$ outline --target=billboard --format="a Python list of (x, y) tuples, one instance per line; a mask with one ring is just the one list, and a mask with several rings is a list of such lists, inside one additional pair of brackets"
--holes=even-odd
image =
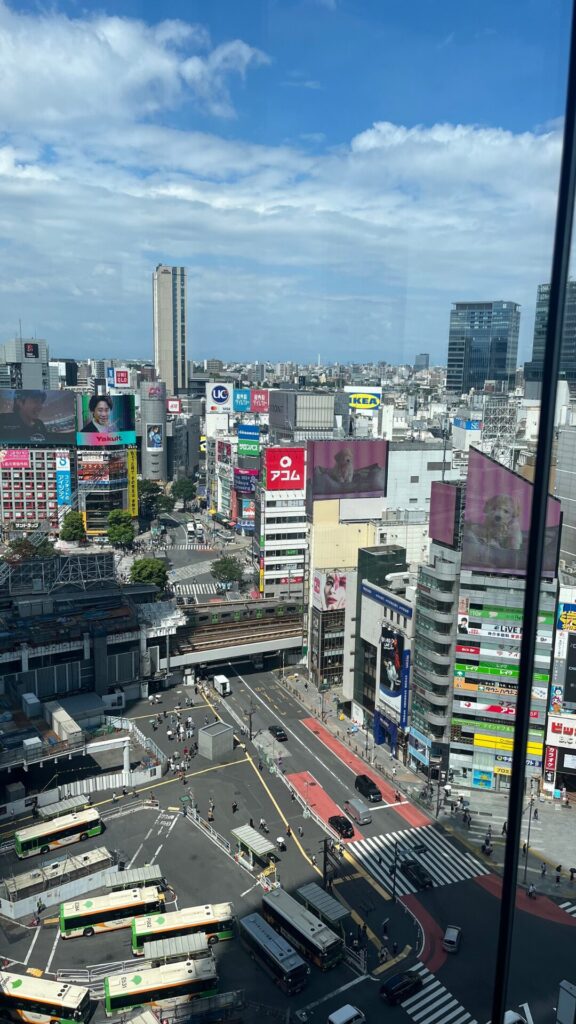
[(107, 395), (85, 395), (77, 395), (77, 429), (76, 440), (78, 445), (89, 447), (106, 447), (136, 443), (134, 397), (130, 395), (113, 396)]
[(107, 382), (110, 387), (114, 387), (115, 375), (114, 367), (108, 366), (106, 372), (106, 376)]
[(24, 351), (24, 359), (39, 359), (39, 345), (34, 342), (25, 342), (23, 347)]
[(124, 367), (125, 368), (116, 368), (114, 371), (114, 385), (117, 387), (128, 387), (130, 384), (129, 369)]
[(161, 399), (166, 397), (166, 385), (162, 382), (153, 382), (149, 383), (146, 383), (141, 386), (141, 393), (143, 398), (148, 399)]
[(344, 391), (348, 394), (349, 402), (349, 408), (358, 412), (367, 412), (371, 414), (381, 406), (382, 388), (376, 388), (356, 386), (345, 386)]
[(266, 477), (266, 489), (270, 491), (283, 490), (302, 490), (305, 485), (305, 448), (275, 448), (267, 447), (264, 454), (264, 461)]
[(239, 425), (237, 430), (238, 444), (237, 453), (239, 457), (258, 457), (260, 450), (260, 430), (258, 426), (252, 425)]
[(217, 444), (217, 460), (219, 463), (230, 464), (232, 451), (230, 442), (218, 441)]
[(242, 413), (250, 411), (251, 403), (251, 392), (249, 388), (244, 388), (240, 389), (234, 388), (233, 393), (233, 411)]
[(258, 470), (247, 470), (234, 468), (234, 479), (233, 486), (237, 493), (242, 494), (253, 494), (255, 490), (258, 474)]
[(232, 412), (232, 387), (223, 383), (208, 383), (206, 386), (206, 413), (223, 412)]
[[(533, 485), (471, 446), (469, 453), (467, 485), (462, 550), (462, 568), (497, 573), (525, 575), (533, 489)], [(548, 497), (543, 568), (543, 573), (548, 576), (555, 576), (558, 555), (561, 509), (559, 500)]]
[(30, 451), (27, 449), (0, 449), (0, 469), (30, 469)]
[(128, 506), (127, 510), (133, 518), (138, 517), (138, 496), (137, 473), (137, 453), (136, 449), (130, 449), (127, 453), (128, 496)]
[(169, 397), (166, 401), (166, 405), (167, 413), (179, 415), (182, 409), (182, 404), (180, 398)]
[(0, 445), (5, 446), (13, 443), (34, 444), (52, 444), (65, 445), (74, 444), (75, 434), (75, 397), (71, 392), (22, 389), (0, 389)]
[(576, 632), (576, 605), (565, 603), (558, 603), (557, 630), (562, 631), (572, 631)]
[(383, 497), (386, 493), (388, 443), (384, 440), (350, 440), (318, 441), (308, 442), (308, 462), (307, 485), (309, 502), (351, 496), (358, 497)]
[(146, 424), (146, 450), (150, 452), (158, 452), (163, 450), (164, 446), (164, 430), (162, 424), (154, 423), (152, 424)]
[(564, 707), (571, 710), (576, 709), (576, 633), (568, 633), (568, 639), (563, 699)]
[(56, 452), (56, 483), (57, 503), (58, 507), (68, 506), (72, 506), (72, 489), (69, 451)]
[(346, 589), (347, 575), (336, 569), (332, 570), (315, 571), (313, 579), (313, 607), (323, 611), (340, 610), (344, 609), (346, 604)]
[(250, 406), (250, 411), (256, 413), (268, 413), (269, 409), (269, 391), (266, 389), (251, 389)]
[(433, 540), (454, 547), (457, 531), (457, 507), (458, 489), (456, 485), (437, 481), (432, 481), (431, 488), (429, 530), (429, 537)]
[(110, 482), (110, 467), (107, 453), (90, 453), (79, 452), (77, 458), (77, 477), (79, 489), (92, 489), (97, 486), (107, 486)]
[(255, 520), (255, 504), (254, 500), (250, 499), (241, 499), (241, 518), (247, 520)]
[(380, 651), (380, 671), (379, 684), (380, 690), (388, 694), (396, 695), (400, 693), (402, 682), (402, 659), (404, 651), (405, 638), (403, 634), (396, 630), (391, 629), (387, 625), (383, 625), (381, 634)]

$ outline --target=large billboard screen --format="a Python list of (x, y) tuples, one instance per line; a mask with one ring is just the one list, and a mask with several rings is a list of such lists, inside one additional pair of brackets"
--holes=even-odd
[(315, 571), (313, 581), (313, 607), (323, 611), (341, 610), (345, 608), (346, 602), (346, 592), (347, 576), (338, 569), (333, 570)]
[(401, 680), (402, 658), (404, 650), (404, 635), (398, 631), (383, 626), (381, 636), (380, 679), (379, 683), (380, 689), (390, 694), (400, 693), (401, 688)]
[(274, 448), (270, 447), (265, 450), (264, 457), (266, 477), (266, 489), (270, 491), (287, 490), (302, 490), (305, 485), (305, 450), (301, 448)]
[(74, 444), (75, 436), (75, 396), (71, 392), (18, 389), (0, 389), (0, 446), (9, 445), (13, 443), (36, 444), (52, 444), (65, 445)]
[(360, 497), (384, 497), (386, 492), (388, 444), (385, 440), (344, 440), (316, 441), (308, 443), (308, 464), (307, 485), (309, 501), (324, 500), (349, 496)]
[(233, 486), (237, 493), (242, 494), (253, 494), (255, 490), (258, 474), (258, 470), (251, 470), (239, 469), (234, 467)]
[(30, 469), (30, 453), (29, 449), (0, 449), (0, 469)]
[(241, 413), (250, 411), (251, 399), (251, 392), (249, 388), (234, 388), (233, 393), (233, 408), (234, 412), (239, 412)]
[(260, 450), (260, 428), (255, 425), (239, 425), (237, 431), (238, 442), (237, 453), (239, 457), (258, 457)]
[[(498, 573), (525, 575), (533, 488), (530, 483), (471, 446), (469, 453), (468, 472), (462, 550), (462, 568)], [(561, 510), (560, 502), (553, 498), (548, 498), (543, 568), (544, 575), (555, 576), (557, 564)]]
[(269, 391), (266, 389), (251, 389), (250, 406), (250, 411), (256, 413), (268, 413), (269, 409)]
[(130, 395), (113, 396), (107, 395), (77, 395), (77, 429), (76, 440), (78, 445), (88, 447), (106, 447), (136, 443), (134, 397)]
[(206, 385), (206, 413), (232, 412), (232, 399), (233, 391), (232, 386), (222, 383), (210, 383)]
[(436, 541), (450, 546), (454, 545), (456, 533), (456, 520), (457, 498), (458, 492), (455, 484), (433, 481), (431, 485), (430, 515), (429, 524), (429, 537)]

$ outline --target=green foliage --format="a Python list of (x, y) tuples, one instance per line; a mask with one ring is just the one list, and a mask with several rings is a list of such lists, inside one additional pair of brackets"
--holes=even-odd
[(131, 517), (129, 513), (121, 510), (113, 510), (108, 517), (108, 538), (111, 544), (115, 546), (130, 546), (134, 539), (134, 528)]
[(46, 538), (41, 543), (36, 546), (29, 540), (24, 538), (15, 541), (10, 544), (4, 556), (5, 560), (13, 564), (26, 561), (33, 559), (40, 559), (53, 557), (57, 554), (52, 543)]
[(196, 494), (196, 489), (195, 485), (191, 479), (185, 478), (174, 482), (171, 489), (172, 497), (176, 500), (182, 500), (184, 503), (184, 508), (186, 508), (189, 502), (195, 498)]
[(153, 558), (144, 558), (135, 560), (130, 571), (130, 578), (132, 582), (149, 583), (156, 585), (162, 590), (165, 590), (168, 577), (168, 571), (165, 563), (161, 560)]
[(167, 513), (171, 513), (173, 511), (175, 504), (175, 500), (172, 496), (163, 494), (159, 496), (157, 503), (157, 514)]
[(217, 582), (226, 583), (236, 581), (241, 581), (243, 578), (243, 564), (239, 559), (233, 556), (225, 556), (211, 564), (210, 571), (213, 577)]
[(64, 541), (75, 542), (80, 542), (85, 541), (86, 537), (85, 529), (83, 519), (81, 513), (74, 511), (70, 511), (65, 515), (60, 532), (60, 539)]

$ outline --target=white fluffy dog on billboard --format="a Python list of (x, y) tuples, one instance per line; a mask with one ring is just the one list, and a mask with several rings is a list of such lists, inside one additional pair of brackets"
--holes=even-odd
[(485, 545), (501, 549), (518, 550), (522, 547), (523, 537), (520, 525), (520, 506), (517, 500), (506, 494), (494, 496), (486, 501), (483, 508), (484, 518), (482, 523), (470, 525), (470, 532), (476, 540)]

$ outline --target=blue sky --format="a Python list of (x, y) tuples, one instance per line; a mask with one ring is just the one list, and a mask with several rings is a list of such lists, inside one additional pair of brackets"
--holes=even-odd
[(529, 356), (536, 285), (548, 277), (565, 83), (569, 4), (566, 0), (487, 0), (216, 0), (202, 3), (79, 5), (0, 5), (0, 207), (0, 341), (13, 335), (21, 318), (24, 332), (47, 338), (53, 354), (149, 356), (151, 351), (151, 271), (159, 260), (189, 267), (190, 354), (196, 357), (299, 359), (382, 359), (410, 362), (417, 351), (429, 351), (434, 361), (444, 362), (451, 300), (501, 298), (522, 303), (521, 351)]

